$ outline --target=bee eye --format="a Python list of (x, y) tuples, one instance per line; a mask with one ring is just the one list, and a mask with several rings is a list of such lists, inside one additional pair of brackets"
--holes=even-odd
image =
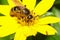
[(21, 9), (17, 6), (16, 7), (15, 6), (13, 10), (16, 11)]
[(29, 15), (30, 13), (30, 11), (29, 10), (25, 8), (24, 10), (23, 8), (23, 12), (25, 15)]
[(26, 18), (28, 19), (32, 19), (33, 17), (34, 16), (30, 15)]

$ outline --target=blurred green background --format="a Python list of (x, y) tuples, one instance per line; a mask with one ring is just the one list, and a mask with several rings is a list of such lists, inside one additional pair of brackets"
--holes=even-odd
[[(46, 36), (42, 34), (38, 33), (37, 32), (36, 36), (31, 36), (27, 37), (27, 40), (60, 40), (60, 23), (56, 23), (52, 24), (49, 24), (54, 27), (58, 32), (56, 35)], [(60, 0), (56, 0), (53, 6), (46, 14), (42, 15), (42, 17), (49, 16), (53, 16), (60, 17)], [(14, 36), (14, 34), (8, 36), (1, 38), (0, 39), (1, 40), (13, 40)], [(7, 0), (0, 0), (0, 5), (8, 5), (8, 4)], [(0, 13), (0, 16), (4, 16), (4, 14)], [(38, 2), (42, 0), (37, 0), (37, 4), (40, 3)]]

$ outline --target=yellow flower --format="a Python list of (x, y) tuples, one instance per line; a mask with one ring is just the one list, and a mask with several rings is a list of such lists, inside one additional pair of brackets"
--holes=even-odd
[[(8, 0), (9, 4), (10, 5), (0, 5), (0, 13), (2, 13), (6, 16), (0, 16), (0, 26), (1, 24), (0, 31), (0, 37), (4, 37), (9, 35), (15, 33), (15, 35), (14, 40), (26, 40), (27, 36), (34, 35), (35, 36), (37, 32), (39, 32), (45, 35), (56, 35), (54, 34), (58, 32), (52, 27), (46, 24), (54, 23), (59, 22), (60, 22), (60, 18), (55, 17), (51, 16), (46, 17), (42, 18), (38, 18), (38, 21), (36, 18), (35, 21), (33, 19), (34, 23), (31, 25), (24, 25), (24, 23), (22, 24), (18, 24), (17, 21), (19, 20), (16, 20), (16, 17), (11, 17), (10, 14), (11, 8), (16, 6), (15, 3), (14, 4), (12, 0)], [(27, 9), (28, 8), (30, 11), (34, 10), (32, 11), (36, 13), (35, 14), (33, 13), (35, 17), (37, 15), (41, 16), (42, 15), (49, 10), (52, 6), (55, 0), (41, 0), (41, 3), (40, 1), (36, 7), (35, 8), (36, 0), (22, 0), (22, 3), (20, 0), (20, 4), (21, 2), (24, 6), (25, 4)], [(26, 23), (25, 22), (25, 24), (26, 24)]]

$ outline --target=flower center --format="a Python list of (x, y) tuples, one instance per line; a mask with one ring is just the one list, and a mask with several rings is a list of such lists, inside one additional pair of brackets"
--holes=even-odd
[(16, 6), (12, 8), (10, 14), (11, 17), (16, 17), (19, 24), (24, 25), (29, 25), (27, 26), (32, 25), (34, 24), (36, 20), (36, 16), (34, 16), (32, 12), (29, 11), (26, 7), (20, 6)]

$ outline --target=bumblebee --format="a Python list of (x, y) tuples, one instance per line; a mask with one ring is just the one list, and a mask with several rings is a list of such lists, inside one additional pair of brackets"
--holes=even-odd
[(27, 8), (22, 6), (16, 6), (12, 8), (10, 14), (11, 17), (17, 17), (19, 21), (20, 20), (23, 20), (28, 23), (32, 21), (33, 17), (33, 16)]

